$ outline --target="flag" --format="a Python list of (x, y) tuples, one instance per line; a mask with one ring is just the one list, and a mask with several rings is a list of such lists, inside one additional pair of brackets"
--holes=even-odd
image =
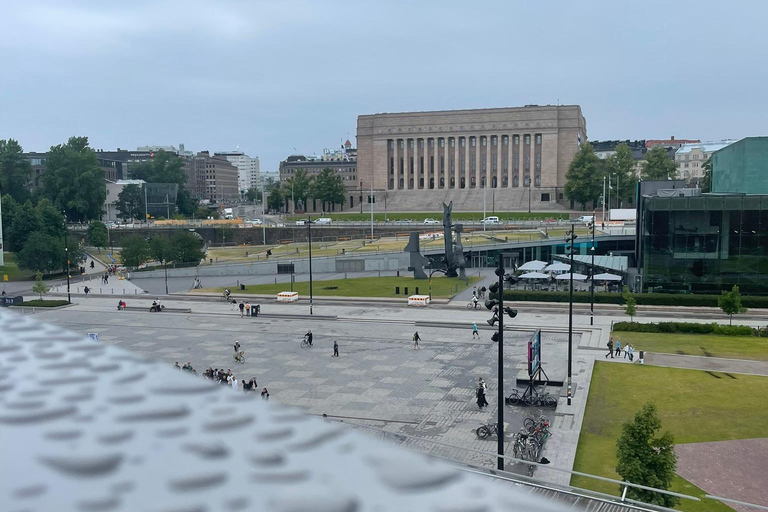
[(345, 146), (342, 143), (341, 147), (341, 151), (345, 160), (348, 161), (349, 161), (349, 157), (346, 150)]
[(577, 139), (578, 147), (581, 148), (582, 141), (581, 138), (580, 133), (577, 137)]

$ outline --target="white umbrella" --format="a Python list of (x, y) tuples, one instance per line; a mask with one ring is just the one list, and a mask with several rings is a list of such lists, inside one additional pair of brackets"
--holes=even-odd
[(548, 279), (549, 275), (538, 272), (529, 272), (519, 276), (520, 279)]
[[(573, 279), (576, 281), (583, 281), (587, 279), (587, 276), (583, 274), (577, 273), (573, 273)], [(564, 273), (566, 274), (561, 274), (556, 276), (555, 279), (558, 280), (570, 280), (571, 274), (569, 273)]]
[(602, 273), (600, 274), (594, 275), (592, 279), (594, 280), (603, 281), (621, 281), (622, 277), (620, 276), (608, 273)]
[(519, 267), (518, 266), (518, 270), (531, 271), (538, 271), (542, 269), (547, 266), (547, 262), (537, 261), (539, 260), (534, 260), (526, 263)]
[(551, 271), (569, 271), (570, 269), (570, 265), (565, 263), (560, 262), (556, 262), (551, 264), (544, 269), (544, 271), (550, 272)]

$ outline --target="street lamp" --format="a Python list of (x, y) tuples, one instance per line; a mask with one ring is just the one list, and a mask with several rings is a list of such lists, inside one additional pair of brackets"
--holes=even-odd
[(588, 225), (588, 228), (591, 228), (591, 258), (590, 281), (590, 296), (591, 300), (590, 315), (590, 325), (593, 325), (594, 309), (594, 279), (595, 257), (595, 215), (593, 215), (592, 220)]
[(308, 236), (309, 254), (309, 291), (310, 297), (309, 301), (310, 305), (310, 315), (314, 314), (313, 313), (313, 285), (312, 262), (312, 248), (311, 227), (312, 223), (311, 218), (308, 214), (307, 221)]
[(71, 304), (70, 281), (70, 270), (69, 268), (70, 262), (68, 254), (68, 235), (66, 217), (66, 211), (63, 211), (64, 221), (64, 232), (65, 254), (65, 260), (66, 262), (65, 266), (65, 270), (67, 282), (67, 300), (69, 304)]
[(567, 375), (567, 404), (571, 406), (572, 396), (572, 349), (573, 327), (573, 283), (575, 246), (574, 242), (577, 237), (575, 233), (575, 224), (571, 223), (571, 231), (567, 231), (565, 239), (568, 243), (566, 247), (567, 252), (570, 257), (569, 302), (569, 317), (568, 340)]

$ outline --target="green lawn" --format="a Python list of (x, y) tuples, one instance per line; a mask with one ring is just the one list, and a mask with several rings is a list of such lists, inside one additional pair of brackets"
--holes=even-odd
[[(486, 216), (497, 216), (501, 220), (533, 220), (560, 219), (567, 220), (570, 214), (562, 212), (495, 212), (487, 211)], [(443, 212), (387, 212), (388, 221), (409, 220), (416, 222), (420, 222), (427, 218), (431, 218), (442, 222)], [(363, 213), (347, 213), (311, 214), (312, 219), (322, 217), (340, 221), (358, 222), (371, 221), (370, 210)], [(452, 220), (480, 220), (484, 218), (482, 212), (454, 212), (452, 214)], [(302, 215), (287, 216), (286, 220), (291, 221), (308, 218), (306, 214)], [(385, 221), (383, 212), (374, 212), (374, 221)]]
[[(419, 287), (419, 294), (425, 295), (429, 293), (429, 280), (416, 280), (411, 277), (370, 277), (317, 281), (313, 281), (313, 296), (373, 297), (379, 297), (406, 298), (404, 288), (408, 287), (408, 296), (416, 293), (415, 287)], [(455, 295), (458, 284), (458, 292), (466, 288), (464, 282), (457, 278), (448, 278), (435, 276), (432, 280), (432, 298), (446, 298)], [(245, 291), (232, 289), (233, 294), (243, 293), (248, 294), (275, 294), (290, 290), (290, 283), (277, 283), (279, 284), (248, 285)], [(298, 292), (301, 298), (309, 295), (309, 282), (295, 282), (294, 291)], [(200, 291), (223, 293), (224, 287)], [(467, 278), (470, 286), (480, 278), (475, 276)], [(400, 286), (400, 295), (395, 294), (395, 286)]]
[[(17, 259), (15, 254), (10, 252), (4, 251), (3, 254), (5, 265), (0, 266), (0, 274), (7, 275), (10, 281), (33, 279), (36, 272), (20, 270), (17, 264)], [(4, 280), (4, 278), (0, 276), (0, 280)]]
[(713, 357), (756, 360), (768, 360), (768, 338), (764, 338), (745, 336), (732, 336), (689, 334), (647, 333), (633, 332), (614, 332), (613, 336), (624, 344), (630, 343), (638, 350), (644, 350), (648, 352), (691, 355)]
[[(687, 443), (768, 437), (768, 408), (763, 404), (768, 393), (768, 378), (735, 374), (735, 380), (720, 373), (721, 378), (716, 378), (704, 371), (621, 364), (596, 361), (574, 466), (574, 470), (621, 480), (614, 470), (616, 463), (616, 442), (620, 435), (622, 425), (633, 417), (647, 400), (655, 401), (662, 423), (662, 429), (674, 433), (676, 443)], [(571, 485), (616, 495), (620, 492), (617, 485), (574, 475)], [(678, 476), (670, 490), (701, 496), (704, 492)], [(688, 511), (701, 511), (703, 504), (683, 499), (678, 509)], [(707, 500), (706, 510), (710, 512), (729, 511), (730, 507)], [(734, 490), (733, 497), (739, 498)]]

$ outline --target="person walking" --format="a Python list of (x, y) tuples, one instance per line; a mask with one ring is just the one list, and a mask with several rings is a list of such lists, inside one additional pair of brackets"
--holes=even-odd
[(473, 323), (472, 326), (472, 334), (473, 340), (476, 336), (479, 340), (479, 333), (478, 328), (476, 323)]
[(261, 395), (262, 399), (267, 400), (269, 400), (269, 393), (266, 387), (265, 386), (261, 392)]
[(478, 385), (476, 391), (477, 404), (480, 409), (489, 405), (486, 398), (486, 389), (485, 384), (482, 378), (478, 378)]
[(90, 293), (90, 288), (87, 286), (84, 287), (85, 298), (87, 299), (88, 297), (89, 291)]
[(244, 315), (244, 310), (245, 306), (243, 302), (240, 302), (238, 307), (239, 307), (240, 315), (241, 319)]
[(622, 358), (627, 359), (630, 355), (630, 349), (632, 348), (631, 344), (628, 343), (625, 347), (624, 353), (624, 357)]
[[(616, 358), (621, 356), (621, 350), (622, 346), (620, 340), (616, 339), (618, 340), (615, 340), (614, 349)], [(626, 353), (626, 348), (625, 351)]]
[(634, 351), (635, 351), (634, 347), (630, 345), (629, 348), (629, 358), (630, 362), (633, 362), (634, 356)]
[(251, 313), (251, 306), (249, 302), (246, 302), (245, 305), (245, 315), (246, 317), (250, 317)]
[(337, 341), (335, 340), (334, 339), (333, 350), (333, 356), (331, 357), (339, 357), (339, 353)]
[(313, 335), (311, 330), (307, 330), (309, 331), (305, 334), (305, 336), (310, 347), (314, 346), (313, 345)]
[(610, 338), (607, 344), (608, 350), (608, 352), (605, 356), (605, 358), (609, 358), (607, 357), (609, 356), (614, 359), (614, 353), (613, 351), (614, 343), (612, 338)]
[(418, 332), (415, 332), (413, 336), (414, 345), (413, 348), (414, 350), (419, 349), (419, 342), (421, 339)]

